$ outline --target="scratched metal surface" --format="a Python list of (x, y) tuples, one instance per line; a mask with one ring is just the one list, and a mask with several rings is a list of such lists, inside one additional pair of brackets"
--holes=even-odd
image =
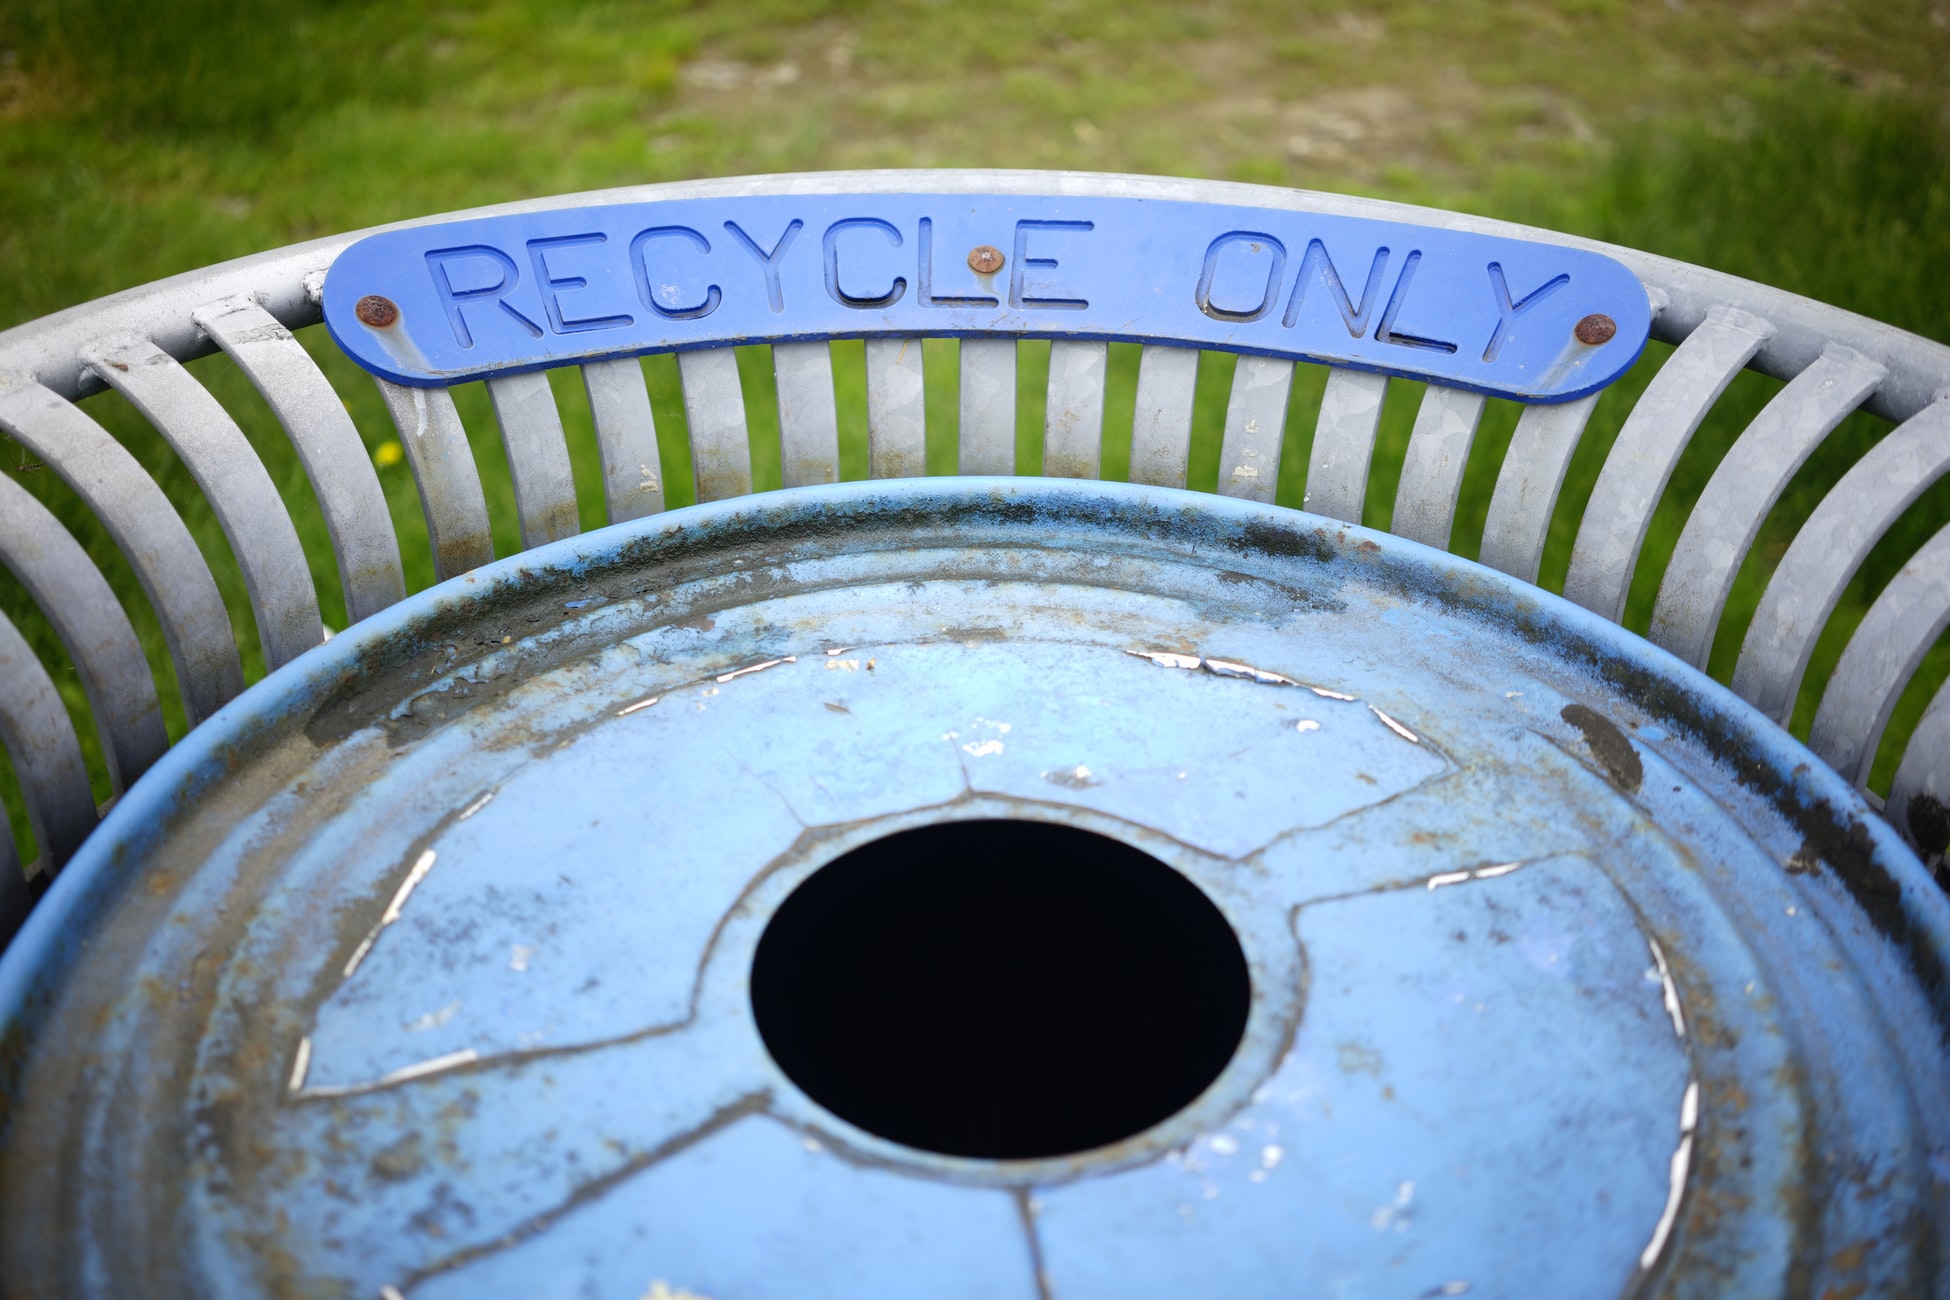
[[(1551, 595), (1407, 541), (1272, 507), (1129, 485), (966, 479), (814, 487), (634, 521), (486, 567), (378, 614), (253, 687), (157, 764), (112, 812), (0, 962), (0, 1272), (6, 1295), (641, 1296), (1786, 1295), (1945, 1294), (1950, 909), (1909, 852), (1840, 779), (1748, 706), (1669, 656)], [(1250, 961), (1254, 1001), (1238, 1056), (1191, 1108), (1120, 1145), (1058, 1159), (996, 1163), (924, 1154), (873, 1137), (820, 1110), (770, 1063), (751, 1020), (744, 979), (769, 911), (819, 864), (864, 841), (924, 821), (997, 816), (1052, 819), (1125, 839), (1189, 875), (1231, 919)]]

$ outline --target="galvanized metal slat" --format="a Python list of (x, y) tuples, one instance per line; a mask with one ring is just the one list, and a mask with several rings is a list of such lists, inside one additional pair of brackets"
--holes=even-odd
[(1695, 666), (1704, 668), (1731, 588), (1760, 527), (1792, 477), (1818, 445), (1885, 378), (1885, 367), (1849, 349), (1832, 347), (1771, 399), (1719, 464), (1690, 515), (1664, 575), (1648, 633), (1649, 639)]
[(1766, 588), (1743, 643), (1733, 682), (1734, 690), (1769, 716), (1786, 723), (1815, 643), (1849, 580), (1895, 518), (1950, 468), (1950, 397), (1943, 398), (1892, 431), (1841, 478), (1798, 532)]
[(678, 353), (699, 503), (745, 495), (752, 490), (749, 434), (734, 348), (724, 347)]
[(925, 385), (921, 339), (917, 338), (867, 339), (865, 349), (868, 400), (869, 472), (873, 479), (917, 477), (926, 475), (925, 406)]
[(821, 342), (775, 344), (773, 348), (774, 372), (780, 418), (782, 483), (787, 488), (839, 481), (839, 441), (830, 344)]
[(640, 361), (633, 357), (585, 364), (579, 368), (591, 409), (603, 473), (606, 519), (613, 524), (661, 512), (665, 506), (655, 422)]
[(1015, 473), (1016, 373), (1017, 345), (1014, 337), (995, 338), (963, 338), (960, 343), (960, 375), (958, 471), (964, 475), (1011, 475)]
[(1360, 523), (1378, 424), (1388, 382), (1386, 376), (1337, 368), (1331, 370), (1324, 390), (1312, 447), (1303, 508), (1317, 514), (1355, 524)]
[(1849, 641), (1822, 696), (1809, 739), (1809, 747), (1856, 785), (1866, 785), (1880, 739), (1901, 693), (1950, 620), (1950, 526), (1937, 532), (1896, 575), (1871, 607)]
[(264, 466), (233, 419), (186, 369), (147, 339), (132, 339), (88, 352), (82, 359), (104, 380), (129, 400), (171, 445), (197, 482), (226, 536), (245, 581), (267, 669), (274, 670), (323, 640), (323, 628), (309, 565), (293, 523)]
[[(33, 831), (43, 851), (38, 865), (50, 875), (59, 870), (92, 830), (98, 819), (77, 737), (54, 684), (13, 623), (0, 614), (0, 707), (0, 742), (5, 744)], [(2, 824), (0, 834), (11, 837)]]
[(155, 684), (133, 628), (105, 579), (78, 543), (31, 493), (8, 477), (0, 475), (0, 562), (18, 579), (55, 630), (79, 674), (96, 722), (113, 789), (119, 794), (163, 754), (169, 743), (158, 706)]
[(578, 534), (580, 527), (572, 470), (559, 412), (546, 374), (539, 371), (493, 378), (486, 381), (512, 479), (523, 548), (530, 548)]
[(1564, 587), (1565, 597), (1615, 622), (1621, 619), (1633, 572), (1655, 508), (1676, 464), (1705, 415), (1730, 382), (1774, 333), (1774, 325), (1749, 313), (1723, 306), (1714, 308), (1660, 368), (1625, 421), (1601, 471), (1581, 521)]
[(1094, 480), (1101, 475), (1101, 450), (1108, 344), (1103, 342), (1055, 340), (1051, 345), (1049, 378), (1047, 387), (1043, 475)]
[(1235, 370), (1221, 447), (1218, 489), (1222, 495), (1271, 503), (1277, 490), (1283, 436), (1294, 370), (1292, 361), (1258, 356), (1240, 356)]
[(1129, 463), (1129, 482), (1179, 488), (1185, 487), (1199, 354), (1196, 349), (1146, 345), (1141, 351)]
[(381, 379), (374, 380), (393, 420), (419, 492), (437, 577), (443, 581), (493, 561), (494, 555), (490, 521), (478, 470), (463, 426), (449, 390), (400, 386)]
[(1925, 852), (1941, 853), (1944, 847), (1940, 837), (1950, 826), (1945, 820), (1950, 817), (1950, 680), (1936, 691), (1909, 739), (1883, 808), (1884, 817)]
[(175, 508), (133, 457), (81, 410), (38, 383), (0, 387), (0, 426), (69, 484), (102, 523), (132, 567), (162, 627), (189, 722), (200, 723), (243, 689), (242, 669), (228, 614), (208, 565)]
[(284, 427), (306, 471), (331, 538), (349, 619), (357, 622), (405, 597), (405, 586), (398, 542), (376, 471), (341, 398), (292, 333), (256, 303), (245, 298), (197, 310), (192, 317), (248, 377)]
[(1598, 399), (1596, 394), (1570, 402), (1547, 406), (1535, 405), (1524, 408), (1506, 451), (1492, 495), (1479, 554), (1479, 562), (1526, 581), (1536, 581), (1552, 517), (1570, 460)]
[(1481, 394), (1430, 384), (1426, 389), (1416, 417), (1397, 490), (1390, 532), (1444, 550), (1448, 548), (1464, 472), (1486, 400)]

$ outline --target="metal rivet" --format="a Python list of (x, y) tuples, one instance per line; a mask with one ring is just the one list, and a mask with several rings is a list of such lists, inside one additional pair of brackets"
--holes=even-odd
[(1613, 338), (1617, 330), (1616, 324), (1612, 318), (1602, 313), (1588, 314), (1578, 321), (1574, 329), (1574, 335), (1579, 342), (1588, 345), (1602, 344)]
[(969, 267), (980, 275), (993, 274), (1001, 268), (1004, 262), (1004, 255), (994, 246), (982, 245), (971, 250), (967, 259)]
[(366, 295), (356, 303), (355, 314), (362, 323), (374, 328), (386, 328), (394, 324), (399, 318), (399, 310), (393, 301), (381, 295)]

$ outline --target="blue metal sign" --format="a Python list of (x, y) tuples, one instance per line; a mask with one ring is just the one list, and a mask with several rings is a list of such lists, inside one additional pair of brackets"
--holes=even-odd
[(326, 280), (323, 312), (334, 339), (363, 367), (398, 384), (432, 386), (606, 358), (738, 343), (886, 336), (1007, 334), (1163, 343), (1293, 358), (1417, 378), (1528, 402), (1562, 402), (1599, 390), (1633, 364), (1649, 335), (1650, 307), (1641, 283), (1623, 265), (1596, 253), (1550, 244), (1346, 216), (1131, 198), (908, 194), (756, 196), (568, 208), (404, 228), (369, 236), (342, 253)]

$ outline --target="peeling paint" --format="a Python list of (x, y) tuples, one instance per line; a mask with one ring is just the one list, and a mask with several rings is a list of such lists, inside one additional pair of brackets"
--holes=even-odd
[(1146, 659), (1158, 666), (1184, 670), (1194, 670), (1200, 667), (1201, 661), (1200, 656), (1168, 652), (1159, 652), (1127, 650), (1126, 654)]
[(1673, 1026), (1675, 1036), (1683, 1041), (1686, 1037), (1686, 1024), (1677, 988), (1663, 950), (1657, 939), (1648, 935), (1647, 942), (1655, 964), (1656, 975), (1662, 987), (1663, 1003)]
[(495, 797), (496, 792), (491, 790), (482, 794), (459, 813), (456, 821), (466, 821), (486, 807)]
[(397, 921), (408, 898), (430, 870), (436, 859), (436, 851), (429, 849), (422, 853), (396, 892), (379, 920), (355, 949), (343, 968), (342, 978), (351, 978), (370, 951), (385, 928)]
[(1080, 764), (1070, 768), (1063, 768), (1046, 771), (1042, 774), (1042, 779), (1052, 784), (1075, 790), (1091, 788), (1102, 784), (1089, 767)]
[(1699, 1104), (1699, 1085), (1696, 1079), (1688, 1082), (1682, 1101), (1680, 1121), (1680, 1140), (1669, 1161), (1669, 1183), (1666, 1203), (1639, 1261), (1641, 1271), (1648, 1271), (1659, 1261), (1677, 1217), (1687, 1182)]
[(1501, 877), (1519, 870), (1524, 864), (1520, 862), (1509, 862), (1481, 868), (1450, 871), (1431, 876), (1426, 882), (1426, 890), (1431, 891), (1446, 886), (1473, 880), (1487, 880)]
[(430, 871), (437, 858), (436, 852), (430, 848), (421, 854), (382, 915), (379, 924), (386, 927), (400, 918), (404, 906), (414, 891)]
[(1416, 1185), (1413, 1180), (1403, 1180), (1398, 1184), (1393, 1201), (1376, 1208), (1370, 1216), (1369, 1226), (1376, 1231), (1387, 1231), (1404, 1232), (1411, 1226)]
[(1369, 705), (1370, 711), (1391, 731), (1412, 743), (1421, 743), (1418, 736), (1389, 715), (1373, 705)]
[(302, 1091), (308, 1074), (312, 1048), (310, 1036), (301, 1038), (295, 1054), (289, 1078), (287, 1091), (294, 1094)]
[(717, 675), (714, 680), (720, 685), (741, 677), (765, 671), (783, 664), (797, 662), (797, 656), (786, 656), (754, 664)]
[(1294, 686), (1300, 685), (1291, 678), (1278, 673), (1237, 662), (1207, 658), (1203, 662), (1207, 671), (1219, 676), (1243, 678), (1260, 684)]
[(390, 1072), (369, 1083), (350, 1085), (333, 1085), (308, 1088), (298, 1095), (307, 1099), (330, 1099), (354, 1096), (438, 1074), (476, 1062), (480, 1059), (478, 1051), (472, 1048), (466, 1048), (412, 1064)]

